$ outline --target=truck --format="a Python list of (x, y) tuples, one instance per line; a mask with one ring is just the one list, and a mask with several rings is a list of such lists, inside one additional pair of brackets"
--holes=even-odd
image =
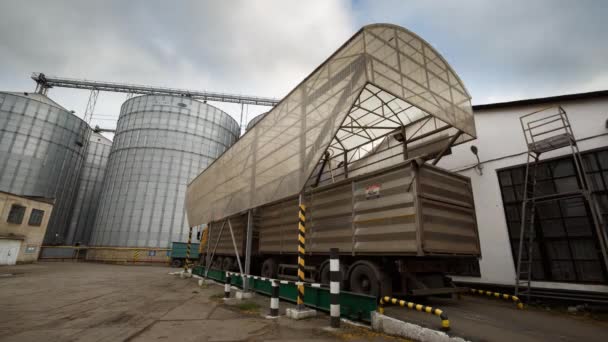
[[(183, 242), (173, 242), (170, 255), (170, 263), (171, 267), (182, 267), (186, 260), (187, 243)], [(199, 243), (191, 243), (190, 252), (190, 257), (188, 260), (191, 262), (196, 262), (199, 258)]]
[[(471, 179), (438, 166), (439, 160), (450, 154), (453, 147), (476, 138), (476, 133), (470, 96), (455, 72), (435, 49), (414, 33), (396, 25), (374, 24), (362, 28), (256, 123), (233, 145), (189, 183), (186, 196), (187, 221), (193, 226), (207, 224), (209, 231), (205, 262), (208, 267), (229, 271), (239, 269), (238, 257), (243, 270), (263, 277), (329, 283), (329, 253), (331, 248), (339, 248), (343, 289), (372, 295), (447, 296), (467, 290), (454, 285), (448, 274), (476, 271), (481, 253)], [(304, 260), (304, 280), (298, 270), (302, 264), (298, 257)], [(301, 235), (299, 225), (305, 226)]]

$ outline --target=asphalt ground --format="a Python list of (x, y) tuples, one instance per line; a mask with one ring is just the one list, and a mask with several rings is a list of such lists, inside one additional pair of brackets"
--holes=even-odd
[[(196, 279), (182, 279), (168, 274), (176, 269), (154, 266), (131, 266), (65, 262), (0, 267), (0, 341), (254, 341), (394, 341), (396, 338), (343, 324), (339, 331), (326, 331), (329, 321), (327, 314), (320, 313), (316, 318), (300, 321), (295, 321), (282, 317), (270, 320), (263, 317), (268, 313), (269, 298), (259, 295), (247, 301), (223, 301), (223, 286), (214, 285), (198, 286)], [(575, 315), (561, 311), (538, 308), (517, 309), (513, 302), (467, 295), (460, 299), (430, 299), (422, 304), (440, 308), (447, 313), (451, 323), (449, 334), (473, 341), (608, 341), (608, 322), (604, 319), (597, 319), (579, 313)], [(386, 315), (433, 329), (440, 329), (440, 319), (436, 316), (397, 306), (386, 306)], [(281, 315), (292, 304), (281, 301)]]
[[(421, 303), (433, 307), (442, 309), (448, 316), (451, 326), (448, 334), (460, 337), (473, 341), (512, 341), (520, 342), (539, 341), (608, 341), (608, 322), (604, 319), (596, 319), (584, 314), (572, 314), (559, 310), (551, 310), (546, 308), (528, 307), (522, 310), (517, 309), (515, 304), (511, 301), (472, 295), (465, 295), (460, 299), (431, 298)], [(441, 325), (439, 317), (403, 307), (388, 305), (385, 311), (385, 315), (433, 329), (440, 329)]]
[[(211, 285), (199, 287), (195, 279), (181, 279), (168, 273), (176, 270), (167, 267), (149, 266), (129, 266), (70, 262), (60, 263), (45, 262), (36, 264), (0, 267), (0, 341), (234, 341), (395, 341), (392, 337), (374, 333), (368, 330), (345, 325), (338, 331), (328, 331), (324, 329), (329, 325), (329, 317), (324, 314), (312, 319), (301, 321), (293, 321), (283, 316), (278, 319), (265, 319), (268, 309), (269, 301), (267, 297), (260, 296), (248, 301), (223, 303), (223, 286)], [(281, 308), (282, 314), (289, 305), (282, 302)]]

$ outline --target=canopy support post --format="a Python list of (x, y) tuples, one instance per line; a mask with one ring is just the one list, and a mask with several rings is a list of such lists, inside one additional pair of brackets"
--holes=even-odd
[(431, 165), (436, 165), (439, 161), (450, 148), (455, 141), (459, 138), (462, 133), (463, 132), (459, 130), (449, 141), (446, 145), (437, 156), (433, 161)]
[[(246, 243), (245, 260), (245, 272), (248, 276), (250, 273), (251, 258), (252, 246), (253, 222), (253, 213), (252, 209), (248, 210), (247, 219)], [(249, 278), (245, 278), (243, 286), (243, 289), (246, 293), (249, 289)]]
[(236, 244), (234, 235), (233, 230), (230, 219), (228, 219), (228, 224), (234, 249), (236, 258), (239, 268), (239, 270), (244, 280), (245, 278), (243, 274), (243, 270), (239, 255), (238, 250)]
[(401, 132), (403, 141), (403, 148), (404, 160), (408, 160), (409, 158), (407, 143), (406, 134), (406, 126), (402, 126), (401, 128)]
[[(323, 171), (329, 160), (329, 153), (327, 150), (324, 155), (324, 158), (321, 166), (316, 178), (315, 185), (314, 183), (313, 187), (317, 187), (319, 185), (322, 175)], [(330, 168), (331, 170), (331, 165)]]
[[(215, 244), (212, 252), (210, 258), (208, 256), (207, 268), (206, 266), (205, 272), (205, 276), (203, 277), (207, 278), (208, 273), (211, 266), (212, 261), (215, 254), (216, 249), (219, 243), (220, 238), (221, 238), (224, 227), (225, 227), (226, 221), (224, 221), (220, 229), (218, 237)], [(208, 229), (210, 229), (210, 225), (209, 224)]]

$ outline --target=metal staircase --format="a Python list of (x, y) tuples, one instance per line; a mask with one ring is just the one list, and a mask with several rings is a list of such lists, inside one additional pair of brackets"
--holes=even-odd
[[(586, 174), (584, 164), (566, 112), (561, 106), (542, 109), (520, 117), (520, 121), (528, 149), (521, 216), (520, 234), (515, 286), (515, 294), (520, 297), (525, 296), (528, 303), (532, 292), (531, 284), (533, 272), (536, 230), (535, 223), (536, 207), (539, 203), (581, 197), (586, 201), (599, 242), (602, 253), (604, 265), (608, 266), (608, 257), (606, 247), (608, 241), (598, 206), (592, 194)], [(541, 154), (565, 147), (570, 147), (579, 188), (574, 191), (547, 194), (540, 193), (537, 188), (538, 165)]]

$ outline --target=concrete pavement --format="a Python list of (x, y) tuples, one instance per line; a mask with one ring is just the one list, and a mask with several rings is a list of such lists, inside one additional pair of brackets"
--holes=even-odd
[[(522, 310), (518, 310), (513, 302), (498, 299), (465, 295), (461, 300), (431, 298), (424, 304), (445, 310), (451, 323), (450, 335), (464, 338), (473, 341), (514, 341), (521, 342), (544, 341), (608, 341), (608, 322), (604, 320), (598, 320), (587, 317), (570, 315), (566, 313), (536, 308), (529, 308)], [(439, 317), (396, 306), (386, 306), (385, 315), (422, 326), (438, 330), (441, 327)]]
[(315, 319), (295, 322), (284, 317), (272, 320), (263, 319), (262, 315), (267, 313), (267, 298), (263, 297), (242, 304), (225, 305), (221, 299), (223, 287), (211, 285), (199, 289), (196, 279), (184, 279), (167, 274), (175, 269), (153, 266), (130, 266), (67, 262), (63, 263), (43, 263), (5, 267), (0, 267), (0, 341), (226, 341), (331, 341), (339, 339), (353, 341), (382, 341), (395, 339), (361, 329), (347, 326), (338, 333), (323, 331), (329, 321), (325, 315)]

